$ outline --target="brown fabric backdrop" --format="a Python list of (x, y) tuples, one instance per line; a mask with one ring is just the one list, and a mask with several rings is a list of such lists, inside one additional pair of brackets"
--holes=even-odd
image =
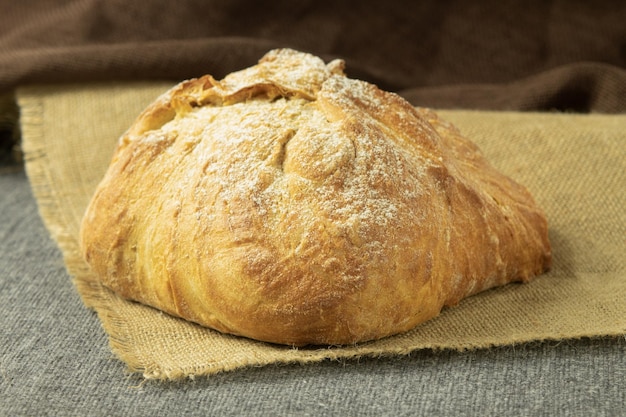
[(462, 0), (430, 1), (365, 0), (360, 2), (316, 0), (262, 2), (239, 0), (158, 0), (135, 2), (121, 0), (5, 1), (0, 16), (0, 93), (26, 84), (110, 80), (182, 79), (209, 73), (219, 77), (231, 71), (251, 65), (270, 48), (287, 46), (314, 53), (327, 59), (341, 57), (346, 59), (351, 77), (366, 79), (386, 89), (400, 92), (414, 104), (432, 107), (508, 110), (551, 110), (613, 113), (626, 111), (626, 2), (603, 0), (532, 0), (521, 2), (493, 0), (467, 2)]
[(0, 168), (19, 162), (20, 154), (13, 89), (32, 84), (134, 80), (162, 80), (177, 81), (209, 73), (217, 77), (251, 65), (270, 48), (289, 47), (309, 52), (327, 59), (340, 57), (347, 61), (350, 76), (376, 83), (382, 88), (398, 92), (415, 105), (440, 108), (461, 109), (626, 113), (626, 2), (619, 0), (579, 0), (477, 1), (449, 0), (410, 1), (398, 0), (364, 0), (357, 2), (338, 0), (259, 1), (253, 0), (157, 0), (141, 1), (107, 0), (5, 1), (0, 10)]

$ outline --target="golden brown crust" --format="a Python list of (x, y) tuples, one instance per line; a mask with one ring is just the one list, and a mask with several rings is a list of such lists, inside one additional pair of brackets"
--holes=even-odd
[(325, 65), (319, 58), (289, 50), (270, 51), (258, 64), (218, 81), (208, 76), (178, 84), (147, 109), (120, 140), (115, 156), (86, 213), (80, 234), (84, 257), (104, 284), (123, 296), (221, 331), (281, 344), (346, 344), (379, 338), (408, 330), (440, 313), (441, 309), (477, 292), (513, 281), (526, 281), (549, 268), (551, 258), (546, 219), (526, 189), (493, 169), (474, 145), (429, 109), (415, 109), (400, 97), (343, 75), (340, 60)]

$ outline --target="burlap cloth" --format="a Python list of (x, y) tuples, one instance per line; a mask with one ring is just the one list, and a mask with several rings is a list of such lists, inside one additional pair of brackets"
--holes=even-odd
[(326, 348), (289, 348), (225, 335), (169, 316), (151, 308), (121, 299), (96, 282), (79, 255), (77, 237), (81, 218), (87, 203), (109, 162), (116, 140), (145, 106), (171, 84), (153, 82), (42, 87), (31, 87), (18, 90), (26, 168), (45, 224), (63, 252), (65, 263), (85, 304), (96, 311), (109, 337), (112, 350), (132, 371), (143, 373), (146, 378), (176, 379), (187, 376), (206, 375), (248, 366), (394, 354), (407, 354), (417, 349), (474, 349), (537, 341), (587, 337), (624, 335), (626, 327), (626, 115), (587, 115), (536, 113), (459, 111), (439, 111), (441, 115), (454, 123), (480, 146), (488, 158), (503, 171), (528, 187), (547, 213), (554, 256), (553, 270), (527, 285), (514, 284), (479, 294), (445, 310), (439, 317), (405, 334), (355, 346)]

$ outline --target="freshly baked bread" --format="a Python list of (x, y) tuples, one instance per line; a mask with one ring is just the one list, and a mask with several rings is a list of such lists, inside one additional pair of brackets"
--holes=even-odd
[(407, 331), (471, 294), (514, 281), (526, 281), (549, 268), (551, 257), (546, 218), (527, 190), (490, 166), (477, 147), (429, 109), (416, 109), (400, 97), (344, 75), (342, 60), (324, 64), (320, 58), (288, 49), (270, 51), (256, 66), (231, 74), (219, 82), (209, 75), (180, 83), (151, 104), (121, 138), (112, 161), (87, 210), (81, 228), (81, 243), (84, 257), (102, 283), (122, 296), (220, 331), (279, 344), (351, 344)]

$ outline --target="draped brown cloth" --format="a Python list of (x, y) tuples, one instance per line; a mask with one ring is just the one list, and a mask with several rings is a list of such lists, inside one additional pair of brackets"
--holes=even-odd
[(340, 57), (346, 60), (350, 76), (374, 82), (384, 89), (398, 92), (415, 105), (448, 108), (620, 113), (626, 110), (626, 2), (602, 0), (458, 1), (428, 1), (366, 0), (354, 2), (340, 0), (264, 1), (226, 0), (155, 0), (136, 2), (118, 0), (6, 1), (0, 14), (0, 92), (9, 92), (18, 85), (113, 80), (179, 80), (210, 73), (217, 77), (253, 64), (270, 48), (288, 47), (312, 53), (327, 59)]
[(398, 92), (415, 105), (440, 108), (498, 110), (623, 113), (626, 106), (626, 2), (606, 0), (533, 0), (521, 2), (491, 0), (479, 1), (446, 0), (438, 1), (363, 0), (358, 2), (321, 0), (279, 1), (264, 2), (249, 0), (155, 0), (136, 2), (117, 0), (31, 0), (4, 2), (0, 11), (0, 165), (4, 165), (11, 153), (16, 155), (17, 125), (12, 93), (16, 86), (100, 81), (167, 80), (177, 81), (209, 73), (219, 78), (228, 73), (251, 65), (270, 48), (291, 47), (329, 59), (338, 57), (346, 59), (351, 77), (374, 82), (384, 89)]

